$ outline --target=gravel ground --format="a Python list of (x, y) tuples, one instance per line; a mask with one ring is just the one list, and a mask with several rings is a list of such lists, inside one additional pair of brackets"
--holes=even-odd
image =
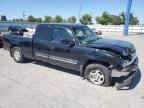
[(135, 44), (137, 52), (139, 59), (139, 65), (140, 71), (137, 75), (131, 86), (131, 89), (127, 90), (117, 90), (113, 87), (100, 87), (89, 83), (85, 80), (81, 80), (77, 72), (50, 65), (45, 63), (31, 61), (23, 64), (19, 64), (14, 62), (10, 56), (9, 52), (2, 49), (0, 49), (0, 108), (58, 108), (99, 108), (97, 107), (104, 108), (141, 108), (144, 104), (144, 81), (143, 77), (144, 67), (144, 35), (141, 34), (137, 35), (131, 34), (130, 36), (124, 37), (119, 33), (112, 33), (104, 33), (104, 37), (108, 38), (119, 39), (129, 41)]

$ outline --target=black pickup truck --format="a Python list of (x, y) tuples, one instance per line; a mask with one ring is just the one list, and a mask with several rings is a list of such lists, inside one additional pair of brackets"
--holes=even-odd
[(92, 83), (97, 85), (106, 86), (110, 86), (113, 77), (118, 77), (124, 79), (118, 83), (117, 88), (123, 87), (124, 86), (128, 86), (133, 78), (138, 69), (138, 59), (136, 54), (136, 50), (133, 44), (125, 41), (108, 39), (102, 38), (97, 36), (91, 29), (84, 25), (80, 24), (41, 24), (38, 25), (35, 33), (32, 37), (26, 36), (21, 37), (16, 35), (5, 35), (3, 39), (4, 43), (4, 48), (10, 51), (10, 54), (16, 62), (20, 63), (24, 62), (27, 58), (40, 61), (47, 62), (54, 65), (62, 66), (62, 67), (78, 71), (80, 71), (80, 76), (84, 79), (86, 79)]

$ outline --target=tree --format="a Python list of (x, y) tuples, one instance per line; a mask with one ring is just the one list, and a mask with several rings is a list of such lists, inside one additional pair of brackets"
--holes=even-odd
[(14, 22), (24, 22), (25, 20), (24, 21), (21, 17), (20, 19), (13, 19)]
[(51, 21), (53, 23), (55, 23), (55, 18), (52, 18)]
[(111, 21), (110, 20), (111, 23), (109, 24), (116, 25), (120, 25), (122, 21), (120, 16), (118, 16), (112, 15), (110, 19)]
[(7, 17), (4, 15), (1, 16), (1, 21), (7, 21)]
[(114, 24), (115, 25), (121, 25), (122, 19), (121, 20), (120, 16), (117, 16), (116, 20)]
[(122, 11), (119, 15), (121, 19), (121, 24), (123, 24), (124, 26), (125, 22), (125, 13), (123, 12)]
[(101, 17), (97, 16), (96, 19), (96, 21), (98, 24), (102, 24), (101, 19)]
[(35, 19), (31, 14), (28, 18), (28, 22), (35, 22)]
[(47, 23), (51, 23), (52, 21), (52, 17), (50, 16), (45, 16), (44, 22)]
[[(118, 25), (123, 24), (124, 26), (125, 22), (125, 13), (123, 12), (120, 13), (119, 16), (113, 15), (111, 15), (105, 11), (105, 13), (104, 11), (100, 17), (98, 17), (100, 16), (96, 17), (96, 22), (103, 25), (109, 25), (107, 24)], [(129, 24), (131, 25), (135, 25), (139, 23), (139, 21), (136, 16), (135, 18), (132, 12), (130, 15), (130, 20)]]
[(63, 18), (61, 16), (57, 15), (56, 17), (55, 15), (54, 22), (58, 23), (63, 22)]
[(68, 18), (67, 21), (67, 22), (72, 23), (76, 23), (77, 20), (75, 16), (72, 16)]
[(138, 21), (137, 17), (133, 17), (132, 19), (131, 17), (130, 24), (131, 25), (138, 25), (139, 23), (139, 19)]
[(42, 23), (42, 18), (35, 18), (35, 22)]
[(80, 18), (80, 22), (83, 24), (88, 25), (88, 24), (92, 24), (92, 16), (90, 14), (86, 14), (84, 15)]
[[(137, 17), (134, 16), (132, 12), (130, 15), (129, 25), (130, 24), (131, 25), (135, 25), (139, 24), (139, 19), (138, 21)], [(122, 14), (121, 12), (119, 16), (121, 17), (121, 24), (125, 24), (125, 13), (123, 11)]]
[(110, 23), (114, 22), (113, 19), (113, 17), (108, 14), (107, 11), (106, 11), (102, 13), (102, 16), (98, 17), (96, 17), (96, 21), (98, 24), (107, 25)]
[(123, 23), (124, 23), (125, 17), (124, 12), (120, 13), (119, 16), (115, 15), (110, 15), (106, 10), (105, 13), (104, 11), (100, 17), (96, 17), (96, 22), (103, 25), (109, 25), (107, 24), (115, 25), (119, 25)]
[(64, 18), (62, 22), (64, 23), (67, 23), (67, 20), (65, 19)]

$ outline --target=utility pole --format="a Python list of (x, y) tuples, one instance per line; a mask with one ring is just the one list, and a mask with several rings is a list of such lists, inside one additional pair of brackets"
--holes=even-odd
[(127, 10), (125, 16), (125, 21), (124, 30), (124, 34), (125, 36), (128, 35), (129, 25), (130, 16), (131, 10), (132, 0), (128, 0), (127, 6)]
[(81, 13), (81, 6), (80, 4), (79, 11), (79, 21), (80, 23)]
[(23, 28), (24, 26), (23, 20), (25, 22), (25, 12), (23, 10), (22, 17), (23, 15), (23, 19), (22, 24), (21, 22)]
[(23, 10), (23, 14), (22, 14), (24, 22), (25, 22), (25, 16), (26, 16), (24, 11)]
[(92, 16), (91, 23), (92, 25), (93, 23), (93, 12), (90, 12), (91, 18)]

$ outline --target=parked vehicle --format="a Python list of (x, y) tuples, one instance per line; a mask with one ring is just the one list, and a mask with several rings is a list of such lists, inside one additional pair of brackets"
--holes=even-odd
[(80, 24), (40, 24), (37, 28), (35, 34), (32, 38), (26, 36), (20, 37), (16, 35), (4, 35), (4, 48), (10, 51), (10, 54), (16, 62), (21, 63), (27, 58), (35, 60), (38, 60), (70, 69), (80, 71), (80, 76), (86, 79), (92, 83), (97, 85), (106, 86), (111, 85), (112, 77), (116, 77), (121, 78), (123, 82), (119, 83), (117, 87), (118, 88), (129, 85), (135, 74), (138, 68), (138, 59), (136, 54), (136, 50), (133, 44), (125, 41), (108, 39), (102, 38), (97, 36), (91, 29), (84, 25)]
[(91, 28), (93, 32), (94, 32), (98, 35), (102, 35), (102, 31), (98, 30), (94, 29), (96, 28)]
[(15, 35), (21, 35), (22, 36), (24, 32), (27, 32), (27, 30), (19, 26), (9, 26), (8, 29), (9, 33)]
[(36, 31), (36, 27), (32, 26), (32, 27), (25, 28), (30, 32), (35, 32)]
[(27, 32), (24, 32), (23, 36), (24, 35), (30, 36), (34, 35), (35, 31), (36, 31), (36, 27), (32, 27), (34, 26), (26, 28), (27, 30)]
[(3, 38), (2, 40), (3, 36), (2, 38), (3, 35), (1, 31), (0, 33), (0, 47), (4, 46), (3, 45)]

